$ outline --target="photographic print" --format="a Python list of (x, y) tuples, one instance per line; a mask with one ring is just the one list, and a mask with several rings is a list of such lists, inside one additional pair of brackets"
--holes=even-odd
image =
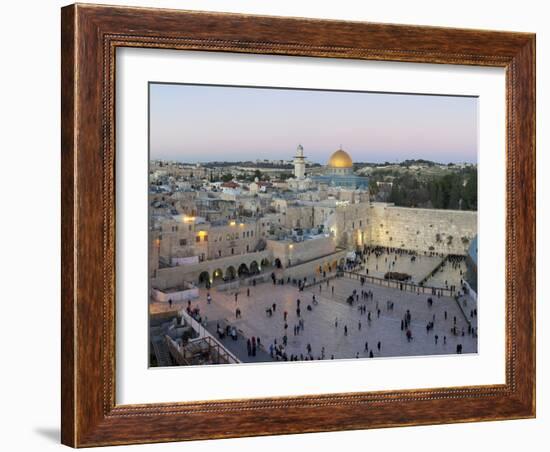
[(189, 84), (149, 83), (149, 171), (148, 175), (149, 237), (149, 367), (385, 358), (478, 353), (477, 249), (479, 240), (477, 211), (478, 97), (423, 94)]

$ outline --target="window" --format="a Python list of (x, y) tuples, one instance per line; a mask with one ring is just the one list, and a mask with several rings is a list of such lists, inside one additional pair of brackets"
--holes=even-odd
[(200, 242), (200, 236), (196, 236), (196, 241), (197, 243)]
[(231, 253), (233, 256), (234, 252), (234, 248), (231, 248)]
[(218, 250), (218, 257), (221, 257), (222, 255), (222, 251), (220, 250)]
[(180, 242), (180, 246), (186, 246), (187, 244), (187, 239), (180, 239), (179, 244)]

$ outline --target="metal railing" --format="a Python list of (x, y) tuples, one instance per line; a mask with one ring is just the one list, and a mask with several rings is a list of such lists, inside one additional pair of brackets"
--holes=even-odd
[(389, 288), (396, 288), (402, 291), (406, 291), (421, 294), (437, 295), (440, 294), (443, 296), (454, 296), (456, 292), (450, 289), (427, 286), (423, 286), (409, 282), (399, 281), (397, 280), (380, 278), (350, 271), (342, 271), (343, 274), (351, 279), (355, 279), (359, 280), (364, 279), (365, 282)]

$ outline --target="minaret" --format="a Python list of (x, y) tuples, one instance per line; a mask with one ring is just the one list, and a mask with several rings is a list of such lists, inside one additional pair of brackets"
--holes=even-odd
[(300, 180), (305, 178), (305, 157), (303, 154), (303, 149), (302, 145), (298, 145), (296, 153), (294, 157), (294, 174), (295, 178)]

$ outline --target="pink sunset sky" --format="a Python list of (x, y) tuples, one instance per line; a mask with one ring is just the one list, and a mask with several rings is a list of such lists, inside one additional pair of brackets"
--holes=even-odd
[(476, 97), (288, 89), (151, 83), (149, 87), (150, 111), (150, 157), (188, 162), (227, 161), (266, 159), (291, 159), (298, 144), (302, 144), (309, 161), (324, 164), (332, 152), (341, 146), (358, 162), (393, 162), (408, 159), (426, 159), (444, 163), (477, 162), (478, 101)]

